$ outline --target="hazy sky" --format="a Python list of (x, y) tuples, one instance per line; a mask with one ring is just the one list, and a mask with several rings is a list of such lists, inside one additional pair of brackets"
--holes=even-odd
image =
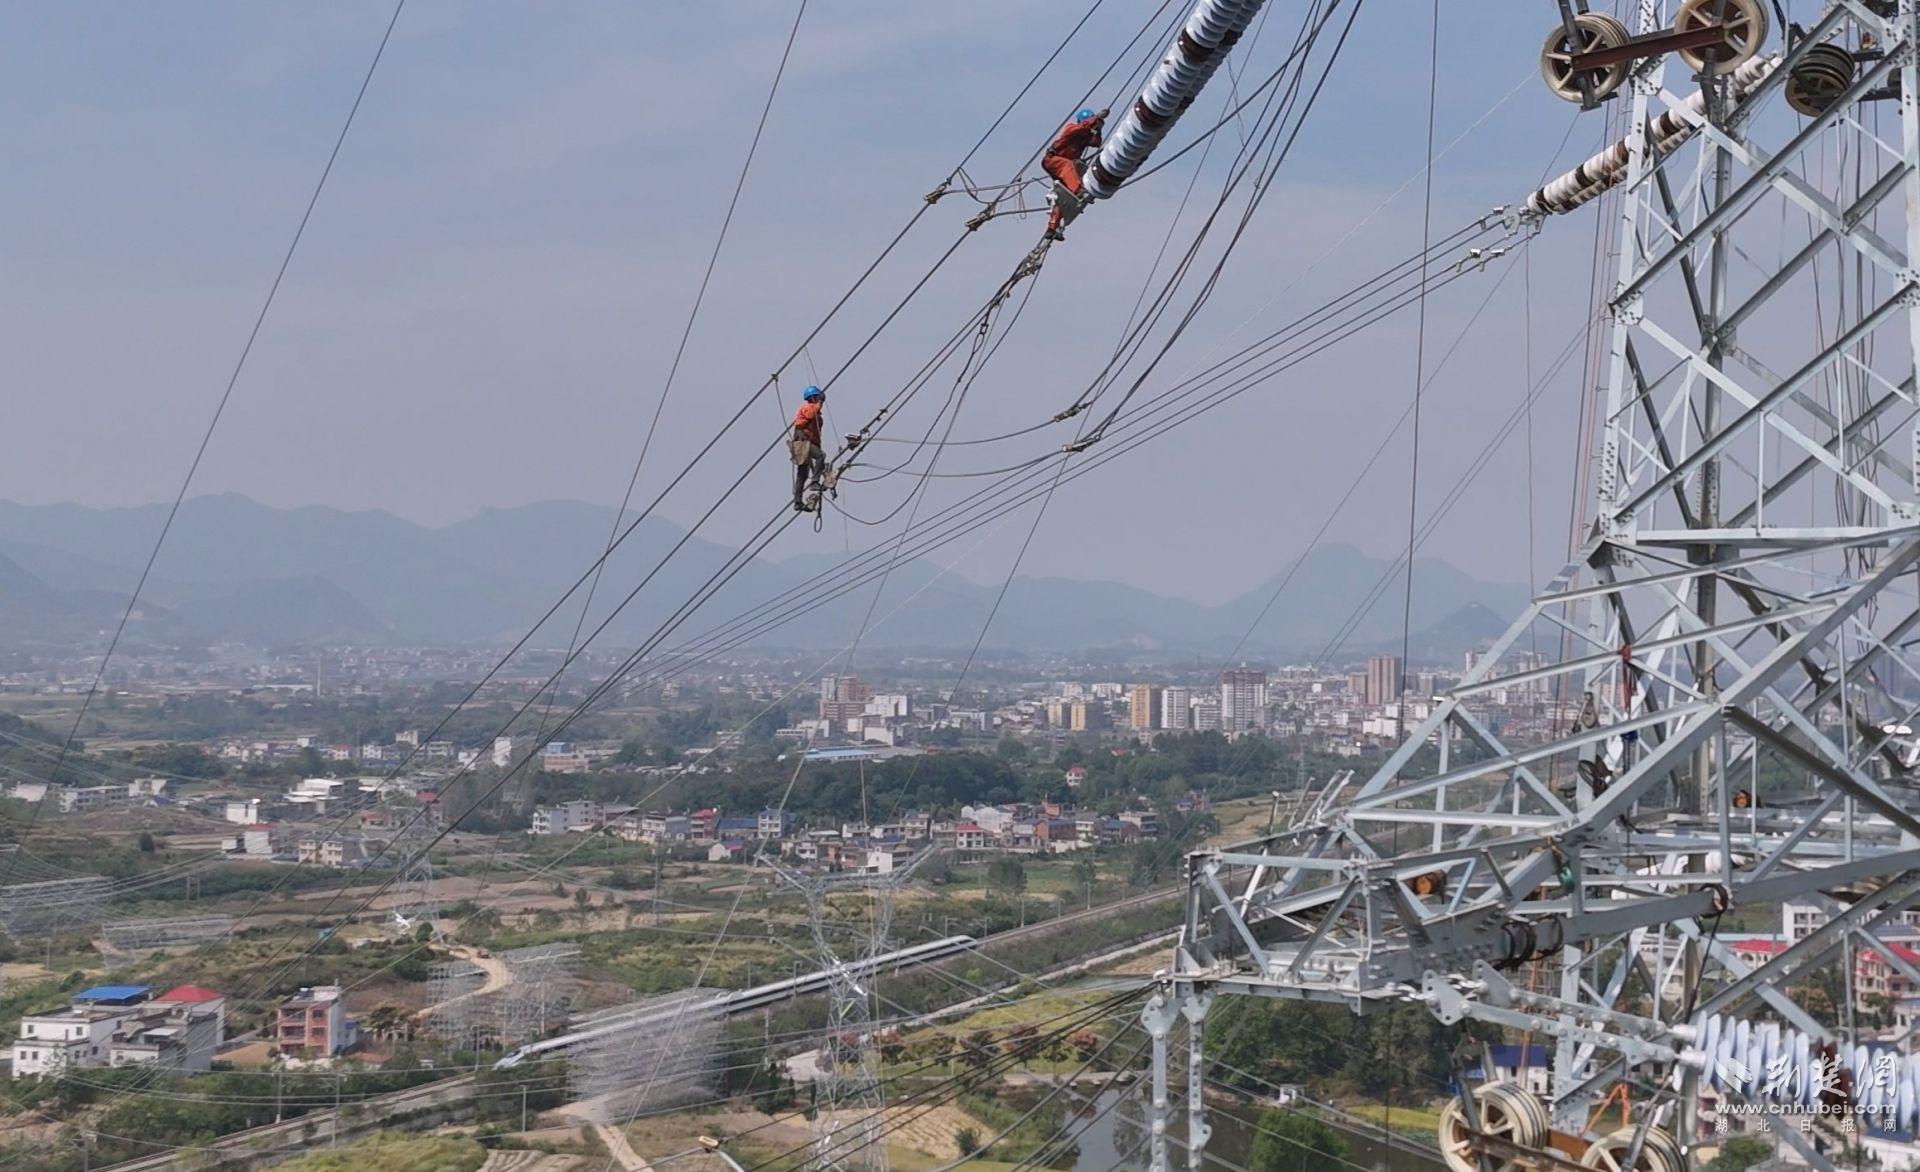
[[(790, 3), (457, 4), (411, 0), (194, 488), (243, 492), (270, 504), (381, 508), (430, 524), (547, 497), (619, 501), (796, 8)], [(199, 439), (391, 10), (391, 4), (333, 0), (316, 4), (14, 5), (0, 53), (0, 212), (8, 275), (0, 294), (8, 409), (0, 498), (112, 505), (170, 499)], [(665, 484), (845, 290), (1085, 10), (1087, 0), (810, 0), (778, 102), (641, 482), (643, 500)], [(1408, 313), (1059, 490), (1022, 569), (1118, 580), (1213, 602), (1265, 580), (1299, 553), (1413, 392), (1415, 325)], [(1235, 254), (1218, 294), (1142, 396), (1415, 250), (1421, 234), (1418, 180), (1329, 256), (1327, 250), (1418, 173), (1425, 134), (1428, 36), (1424, 5), (1370, 0), (1276, 188)], [(1052, 256), (1020, 323), (965, 400), (955, 439), (1041, 424), (1075, 396), (1112, 350), (1199, 157), (1199, 153), (1089, 212)], [(1585, 313), (1592, 212), (1551, 224), (1463, 338), (1503, 267), (1461, 282), (1428, 304), (1427, 366), (1455, 350), (1426, 393), (1421, 448), (1422, 512), (1441, 499), (1522, 396), (1528, 317), (1536, 374), (1564, 349)], [(1546, 94), (1535, 68), (1551, 5), (1508, 2), (1444, 5), (1436, 131), (1441, 146), (1480, 123), (1438, 166), (1432, 219), (1436, 237), (1592, 152), (1603, 124)], [(831, 422), (842, 431), (862, 421), (1002, 279), (1039, 234), (1039, 220), (1007, 218), (984, 227), (834, 388)], [(969, 168), (984, 183), (1007, 178), (1159, 3), (1109, 0)], [(1437, 550), (1481, 577), (1526, 577), (1527, 450), (1517, 435), (1450, 511)], [(974, 204), (943, 201), (807, 353), (822, 374), (839, 365), (956, 235)], [(1553, 569), (1564, 556), (1578, 358), (1539, 400), (1534, 430), (1536, 569)], [(691, 522), (768, 440), (811, 374), (804, 359), (661, 510)], [(1386, 555), (1405, 541), (1409, 454), (1404, 434), (1335, 522), (1329, 536)], [(787, 466), (775, 456), (709, 524), (721, 540), (749, 533), (786, 494)], [(1072, 425), (950, 455), (952, 471), (999, 467), (1059, 449)], [(1268, 25), (1235, 62), (1254, 78), (1270, 72), (1295, 34), (1303, 5), (1274, 1)], [(838, 551), (886, 539), (894, 526), (795, 526), (775, 552)], [(1022, 512), (966, 555), (962, 571), (989, 582), (1005, 572), (1031, 516)], [(884, 516), (908, 487), (901, 477), (842, 493), (853, 513)], [(1227, 93), (1222, 74), (1174, 143), (1216, 118)], [(916, 434), (947, 390), (936, 382), (893, 434)], [(1210, 155), (1194, 198), (1210, 199), (1237, 138)], [(980, 481), (940, 482), (924, 511)]]

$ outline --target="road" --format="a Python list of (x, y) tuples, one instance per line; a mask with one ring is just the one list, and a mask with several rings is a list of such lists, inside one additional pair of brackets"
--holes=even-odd
[(447, 1006), (469, 999), (485, 996), (502, 990), (513, 982), (514, 976), (509, 966), (498, 958), (464, 945), (457, 945), (452, 948), (452, 955), (481, 969), (483, 973), (483, 981), (480, 987), (425, 1007), (416, 1012), (417, 1017), (425, 1019)]

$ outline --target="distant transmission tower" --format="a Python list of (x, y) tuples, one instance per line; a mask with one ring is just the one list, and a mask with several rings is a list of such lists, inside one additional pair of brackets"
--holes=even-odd
[[(1914, 729), (1920, 726), (1920, 480), (1915, 362), (1920, 336), (1920, 0), (1862, 0), (1813, 6), (1809, 27), (1772, 31), (1765, 0), (1639, 1), (1627, 27), (1581, 3), (1562, 3), (1542, 65), (1560, 95), (1590, 105), (1618, 93), (1625, 136), (1511, 212), (1512, 227), (1539, 229), (1583, 207), (1613, 219), (1587, 530), (1570, 564), (1362, 785), (1324, 798), (1300, 824), (1235, 847), (1192, 854), (1186, 918), (1169, 977), (1146, 1016), (1156, 1042), (1156, 1137), (1168, 1118), (1166, 1034), (1182, 1015), (1192, 1026), (1189, 1167), (1202, 1163), (1199, 1025), (1216, 993), (1282, 997), (1371, 1009), (1412, 1001), (1449, 1024), (1471, 1018), (1542, 1038), (1554, 1053), (1545, 1103), (1502, 1083), (1450, 1109), (1441, 1136), (1451, 1168), (1544, 1166), (1536, 1152), (1584, 1132), (1609, 1087), (1631, 1087), (1636, 1126), (1561, 1147), (1560, 1163), (1664, 1170), (1697, 1166), (1709, 1087), (1819, 1170), (1851, 1142), (1822, 1103), (1885, 1107), (1911, 1128), (1920, 1061), (1856, 1030), (1844, 1005), (1837, 1026), (1816, 1019), (1790, 989), (1823, 978), (1850, 989), (1856, 948), (1876, 948), (1909, 981), (1920, 971), (1877, 937), (1920, 899)], [(1812, 912), (1788, 948), (1738, 955), (1719, 931), (1724, 915), (1788, 904)], [(1499, 695), (1546, 688), (1560, 697), (1543, 724), (1500, 711)], [(1810, 1134), (1766, 1111), (1789, 1102), (1809, 1112)], [(1524, 652), (1538, 636), (1558, 650), (1542, 666)], [(1169, 1168), (1168, 1143), (1156, 1140), (1152, 1167)]]
[(428, 846), (433, 836), (423, 819), (415, 820), (419, 810), (417, 803), (390, 797), (387, 804), (399, 826), (407, 828), (389, 846), (389, 857), (397, 857), (403, 873), (394, 884), (390, 924), (398, 935), (412, 936), (423, 924), (429, 928), (431, 940), (436, 944), (444, 941), (439, 915), (440, 909), (435, 895), (433, 869)]
[[(884, 1097), (879, 1084), (873, 1046), (875, 958), (889, 951), (887, 943), (896, 894), (930, 852), (929, 848), (891, 871), (807, 872), (764, 859), (782, 880), (804, 895), (821, 971), (828, 975), (829, 1009), (826, 1038), (820, 1054), (808, 1172), (886, 1172), (888, 1166), (883, 1127)], [(852, 945), (835, 946), (829, 934), (831, 897), (848, 892), (871, 893), (871, 923)]]

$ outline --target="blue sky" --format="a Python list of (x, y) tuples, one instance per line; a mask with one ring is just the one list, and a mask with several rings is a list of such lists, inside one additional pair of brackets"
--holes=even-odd
[[(619, 500), (795, 10), (789, 3), (519, 5), (410, 1), (195, 488), (240, 491), (272, 504), (380, 508), (432, 523), (535, 499)], [(16, 5), (0, 58), (0, 135), (11, 159), (0, 186), (9, 279), (0, 286), (0, 340), (12, 393), (0, 498), (118, 505), (170, 498), (220, 392), (392, 7), (342, 0), (328, 4)], [(1087, 7), (1074, 2), (814, 0), (642, 481), (642, 496), (668, 479), (838, 297)], [(1061, 490), (1023, 569), (1119, 580), (1212, 602), (1265, 579), (1295, 557), (1412, 392), (1415, 324), (1408, 314)], [(1367, 0), (1333, 78), (1208, 310), (1167, 362), (1166, 375), (1274, 326), (1418, 246), (1421, 186), (1415, 182), (1330, 254), (1330, 247), (1418, 172), (1426, 124), (1427, 6)], [(1019, 327), (969, 395), (956, 437), (1027, 427), (1069, 402), (1115, 343), (1199, 154), (1090, 212), (1052, 256)], [(1604, 127), (1548, 95), (1533, 73), (1551, 5), (1505, 1), (1442, 5), (1436, 134), (1443, 145), (1479, 122), (1437, 168), (1432, 222), (1438, 236), (1594, 150)], [(1517, 266), (1427, 392), (1421, 461), (1424, 500), (1438, 500), (1521, 396), (1528, 322), (1538, 371), (1564, 346), (1585, 313), (1592, 214), (1553, 223), (1531, 250), (1532, 313)], [(834, 390), (834, 424), (862, 420), (1007, 273), (1039, 232), (1037, 221), (1006, 219), (984, 228)], [(969, 169), (982, 180), (1005, 178), (1158, 4), (1109, 0)], [(1440, 542), (1449, 558), (1487, 579), (1525, 578), (1526, 452), (1516, 438), (1450, 513)], [(972, 205), (945, 201), (807, 354), (822, 371), (837, 365), (957, 233)], [(1537, 569), (1546, 573), (1564, 554), (1578, 362), (1539, 401), (1534, 438)], [(1331, 535), (1384, 555), (1404, 539), (1408, 463), (1402, 441), (1355, 497)], [(662, 511), (691, 521), (764, 442), (780, 411), (767, 404)], [(1428, 365), (1455, 345), (1497, 271), (1458, 284), (1428, 307)], [(750, 532), (785, 490), (786, 468), (770, 462), (712, 523), (720, 539)], [(1235, 62), (1256, 77), (1272, 69), (1298, 25), (1301, 5), (1274, 3), (1269, 25)], [(834, 519), (822, 534), (791, 532), (778, 552), (857, 548), (891, 534)], [(1021, 516), (969, 556), (962, 572), (997, 579), (1027, 529)], [(905, 484), (847, 490), (856, 513), (886, 513)], [(1006, 462), (1044, 452), (1068, 437), (1042, 434)], [(1217, 117), (1226, 89), (1218, 83), (1195, 109)], [(790, 412), (806, 361), (783, 380)], [(972, 483), (936, 485), (933, 504)], [(1000, 463), (982, 451), (953, 468)], [(1217, 184), (1222, 151), (1198, 185)]]

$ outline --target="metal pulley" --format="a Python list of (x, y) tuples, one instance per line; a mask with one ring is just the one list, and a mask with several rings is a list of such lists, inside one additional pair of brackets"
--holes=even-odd
[(1719, 43), (1679, 49), (1676, 54), (1692, 69), (1708, 76), (1720, 76), (1731, 72), (1755, 56), (1764, 44), (1770, 31), (1768, 12), (1761, 0), (1684, 0), (1674, 18), (1674, 33), (1682, 35), (1719, 26)]
[(1803, 57), (1790, 69), (1784, 92), (1785, 101), (1794, 111), (1809, 117), (1815, 117), (1830, 109), (1853, 83), (1856, 72), (1856, 63), (1852, 54), (1837, 44), (1824, 43), (1809, 48)]
[[(1495, 1082), (1482, 1085), (1475, 1094), (1475, 1106), (1480, 1118), (1471, 1122), (1460, 1100), (1450, 1097), (1442, 1111), (1438, 1127), (1440, 1145), (1444, 1161), (1453, 1172), (1481, 1172), (1480, 1149), (1488, 1138), (1525, 1149), (1539, 1149), (1550, 1138), (1550, 1121), (1540, 1100), (1513, 1082)], [(1518, 1172), (1525, 1167), (1517, 1158), (1491, 1157), (1489, 1163), (1498, 1172)]]
[[(1677, 1141), (1663, 1129), (1651, 1126), (1647, 1131), (1632, 1165), (1633, 1172), (1685, 1172), (1688, 1165)], [(1605, 1169), (1609, 1172), (1626, 1172), (1636, 1133), (1635, 1127), (1623, 1127), (1591, 1143), (1579, 1161), (1583, 1167)]]
[(1624, 81), (1628, 72), (1629, 60), (1622, 60), (1598, 66), (1575, 63), (1578, 57), (1625, 46), (1630, 38), (1625, 25), (1611, 16), (1596, 12), (1582, 12), (1573, 17), (1571, 34), (1564, 25), (1556, 26), (1546, 39), (1539, 58), (1542, 76), (1549, 89), (1564, 100), (1580, 103), (1589, 99), (1599, 101), (1612, 95)]
[(1770, 21), (1763, 0), (1686, 0), (1678, 7), (1672, 29), (1632, 36), (1620, 21), (1603, 13), (1573, 10), (1582, 0), (1561, 0), (1562, 20), (1548, 35), (1539, 60), (1544, 81), (1555, 95), (1589, 108), (1612, 96), (1627, 79), (1636, 61), (1673, 52), (1694, 72), (1711, 77), (1730, 75), (1757, 56), (1770, 34)]

